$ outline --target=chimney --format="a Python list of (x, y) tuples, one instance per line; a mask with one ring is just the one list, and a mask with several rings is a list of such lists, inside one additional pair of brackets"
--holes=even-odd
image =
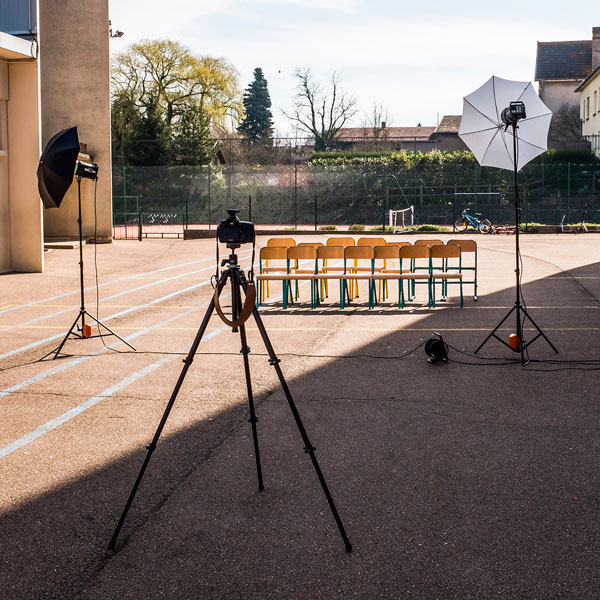
[[(381, 129), (385, 129), (386, 127), (386, 123), (387, 122), (383, 121), (381, 123)], [(600, 28), (598, 28), (599, 29), (600, 31)]]
[(600, 27), (593, 27), (592, 32), (592, 71), (600, 65)]

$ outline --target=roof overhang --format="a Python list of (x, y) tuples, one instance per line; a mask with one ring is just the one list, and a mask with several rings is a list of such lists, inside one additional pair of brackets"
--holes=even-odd
[(8, 60), (37, 59), (37, 44), (34, 42), (28, 41), (12, 35), (0, 32), (0, 59)]
[(575, 88), (574, 92), (581, 92), (600, 72), (600, 64)]

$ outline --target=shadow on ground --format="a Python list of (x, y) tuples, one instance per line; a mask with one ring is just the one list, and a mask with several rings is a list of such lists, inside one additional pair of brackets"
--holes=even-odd
[[(600, 371), (561, 370), (567, 365), (536, 363), (523, 370), (520, 365), (495, 364), (516, 357), (492, 339), (482, 353), (491, 364), (461, 354), (453, 348), (472, 351), (511, 306), (513, 290), (480, 298), (475, 310), (446, 309), (430, 313), (417, 324), (422, 330), (396, 331), (360, 349), (361, 354), (394, 356), (418, 345), (431, 331), (441, 330), (452, 347), (450, 364), (428, 364), (422, 349), (403, 359), (349, 358), (328, 361), (309, 359), (314, 368), (289, 383), (355, 551), (347, 555), (281, 391), (258, 400), (259, 430), (266, 490), (258, 493), (246, 403), (160, 442), (123, 531), (116, 556), (106, 552), (107, 544), (145, 454), (143, 449), (1, 516), (3, 596), (13, 599), (96, 598), (301, 598), (305, 599), (442, 598), (595, 598), (600, 587), (597, 565), (600, 548), (598, 462), (600, 455), (598, 384)], [(561, 353), (557, 357), (541, 338), (529, 348), (532, 359), (598, 359), (598, 280), (598, 263), (525, 285), (524, 293), (532, 314)]]

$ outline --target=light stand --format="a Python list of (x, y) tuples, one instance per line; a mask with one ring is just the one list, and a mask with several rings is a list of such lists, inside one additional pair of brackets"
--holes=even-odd
[[(80, 290), (81, 304), (79, 312), (74, 322), (59, 346), (55, 351), (50, 352), (47, 356), (54, 353), (53, 359), (56, 359), (67, 340), (71, 335), (81, 339), (95, 337), (100, 337), (100, 334), (94, 337), (90, 333), (91, 327), (84, 322), (86, 316), (105, 329), (135, 351), (134, 347), (124, 339), (117, 334), (96, 317), (90, 314), (85, 308), (84, 291), (83, 241), (82, 224), (81, 193), (81, 179), (84, 177), (97, 180), (97, 166), (77, 161), (76, 177), (78, 189), (78, 221), (79, 243)], [(81, 318), (81, 326), (77, 325)]]
[[(231, 252), (229, 258), (223, 260), (221, 266), (227, 266), (221, 273), (212, 299), (208, 307), (190, 350), (152, 441), (147, 447), (148, 451), (110, 542), (108, 547), (114, 551), (118, 536), (167, 420), (212, 315), (215, 309), (224, 322), (232, 327), (232, 331), (240, 333), (241, 351), (243, 359), (249, 408), (253, 437), (259, 490), (264, 489), (260, 459), (254, 402), (248, 356), (250, 352), (247, 342), (244, 321), (252, 314), (269, 356), (269, 364), (274, 367), (304, 444), (304, 451), (309, 455), (333, 516), (338, 527), (347, 551), (351, 552), (352, 548), (316, 458), (315, 450), (310, 441), (279, 365), (280, 359), (276, 356), (255, 304), (255, 286), (253, 281), (248, 282), (238, 264), (235, 249), (241, 246), (236, 243), (226, 243)], [(219, 296), (229, 279), (231, 286), (232, 310), (233, 320), (229, 321), (222, 313), (219, 303)], [(240, 289), (244, 289), (245, 301), (243, 308)]]
[[(526, 348), (541, 336), (546, 340), (555, 353), (559, 352), (533, 320), (526, 310), (522, 303), (520, 260), (519, 232), (520, 226), (520, 209), (518, 189), (517, 164), (517, 140), (518, 118), (514, 118), (506, 122), (506, 128), (513, 126), (513, 162), (514, 184), (515, 229), (516, 263), (515, 269), (516, 279), (516, 293), (515, 304), (505, 316), (475, 351), (476, 355), (492, 336), (515, 352), (520, 352), (522, 365), (526, 364), (524, 352)], [(498, 330), (514, 311), (516, 314), (516, 340), (512, 346), (496, 334)], [(524, 338), (523, 325), (526, 317), (538, 332), (535, 337), (526, 342)]]

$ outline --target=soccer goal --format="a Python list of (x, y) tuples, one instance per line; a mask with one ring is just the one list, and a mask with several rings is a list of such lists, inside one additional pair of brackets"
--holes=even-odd
[(407, 208), (399, 210), (389, 210), (389, 224), (390, 228), (393, 228), (393, 232), (396, 234), (399, 228), (404, 228), (409, 227), (414, 225), (414, 206), (412, 205)]

